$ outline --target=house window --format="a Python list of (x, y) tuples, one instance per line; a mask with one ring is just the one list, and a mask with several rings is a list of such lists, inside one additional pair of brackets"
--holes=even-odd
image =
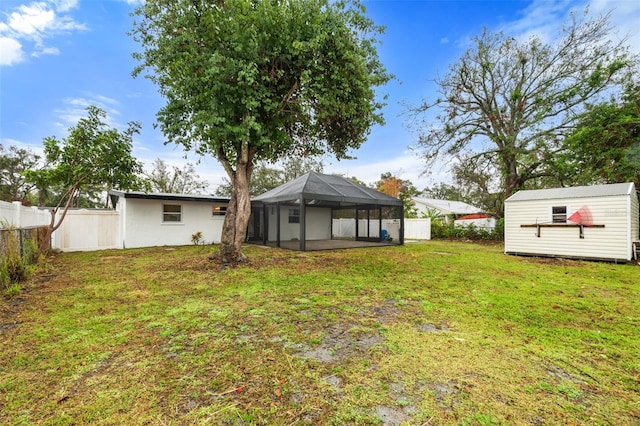
[(172, 222), (174, 223), (182, 221), (182, 209), (181, 205), (169, 204), (163, 204), (163, 222)]
[(218, 205), (214, 205), (212, 208), (212, 217), (221, 216), (226, 216), (227, 206)]
[(565, 206), (553, 206), (552, 209), (552, 223), (566, 223), (567, 219), (567, 207)]
[(300, 223), (300, 209), (294, 208), (296, 209), (289, 209), (288, 223)]

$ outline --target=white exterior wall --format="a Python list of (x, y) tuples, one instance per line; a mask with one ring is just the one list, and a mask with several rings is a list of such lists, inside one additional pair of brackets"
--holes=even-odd
[[(599, 259), (622, 260), (631, 260), (631, 254), (629, 221), (631, 214), (629, 210), (629, 196), (616, 196), (558, 199), (509, 201), (505, 203), (505, 253), (514, 254), (526, 254)], [(567, 217), (584, 205), (588, 206), (592, 215), (594, 225), (605, 225), (604, 229), (584, 227), (584, 239), (579, 239), (579, 227), (540, 227), (540, 237), (535, 236), (537, 231), (535, 227), (522, 228), (521, 225), (544, 224), (551, 224), (551, 206), (567, 206)], [(637, 218), (637, 202), (635, 210)]]
[(305, 225), (306, 240), (324, 240), (331, 239), (331, 226), (332, 216), (331, 209), (327, 208), (307, 207), (306, 210), (306, 220)]
[[(327, 208), (310, 207), (306, 207), (306, 221), (305, 226), (306, 240), (322, 240), (331, 239), (331, 209)], [(300, 240), (300, 223), (289, 223), (289, 209), (300, 209), (296, 206), (280, 206), (280, 241)], [(272, 205), (266, 207), (268, 210), (269, 241), (277, 241), (277, 222), (276, 207)]]
[[(173, 201), (127, 198), (120, 197), (117, 208), (122, 215), (122, 239), (123, 247), (129, 248), (171, 245), (192, 245), (191, 236), (198, 231), (202, 232), (202, 241), (208, 244), (214, 242), (219, 244), (220, 241), (224, 216), (212, 216), (212, 208), (219, 203), (184, 201)], [(163, 222), (163, 204), (182, 205), (182, 222)]]

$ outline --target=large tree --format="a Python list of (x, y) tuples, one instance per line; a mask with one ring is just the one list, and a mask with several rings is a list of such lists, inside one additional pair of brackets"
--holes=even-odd
[(553, 158), (563, 149), (562, 139), (574, 129), (586, 102), (593, 102), (606, 92), (627, 79), (636, 58), (629, 54), (624, 40), (613, 42), (608, 15), (591, 19), (586, 11), (579, 19), (573, 14), (563, 27), (560, 37), (552, 44), (548, 44), (536, 37), (521, 41), (502, 33), (493, 33), (486, 30), (473, 40), (472, 46), (452, 65), (445, 76), (436, 80), (442, 97), (432, 102), (426, 101), (413, 112), (420, 114), (435, 108), (438, 112), (435, 119), (422, 128), (419, 144), (424, 150), (425, 158), (432, 160), (442, 155), (451, 156), (471, 150), (474, 156), (488, 160), (500, 173), (505, 198), (529, 182), (552, 173)]
[(581, 118), (575, 131), (565, 139), (566, 154), (558, 158), (556, 169), (558, 173), (557, 179), (563, 183), (580, 184), (605, 183), (614, 183), (634, 181), (640, 189), (640, 83), (636, 82), (629, 84), (621, 95), (603, 103), (589, 106), (586, 113)]
[(328, 152), (341, 159), (364, 142), (372, 126), (383, 122), (374, 88), (388, 81), (390, 77), (378, 59), (375, 36), (383, 30), (364, 15), (364, 8), (356, 2), (348, 4), (326, 0), (148, 0), (136, 10), (137, 19), (132, 30), (133, 38), (141, 44), (142, 52), (133, 55), (141, 62), (133, 74), (138, 75), (146, 70), (167, 102), (157, 115), (159, 125), (169, 142), (183, 145), (185, 149), (215, 156), (227, 172), (233, 191), (223, 226), (219, 258), (225, 263), (234, 263), (246, 259), (241, 250), (250, 213), (250, 182), (255, 162), (261, 160), (275, 161), (283, 157), (317, 155)]
[(94, 191), (96, 187), (107, 189), (115, 187), (122, 189), (138, 188), (140, 184), (138, 174), (142, 172), (142, 164), (132, 156), (132, 136), (139, 132), (140, 124), (132, 121), (124, 132), (106, 125), (106, 112), (95, 106), (88, 106), (87, 116), (80, 119), (77, 124), (69, 129), (69, 135), (61, 140), (53, 136), (44, 139), (44, 152), (47, 165), (39, 169), (25, 171), (26, 180), (42, 185), (61, 188), (61, 195), (57, 203), (51, 210), (51, 220), (46, 238), (50, 238), (53, 232), (60, 227), (68, 210), (74, 203), (81, 192)]
[(12, 146), (6, 149), (0, 143), (0, 199), (6, 201), (26, 201), (35, 184), (27, 182), (24, 176), (24, 171), (36, 168), (39, 162), (39, 156), (29, 149)]
[(198, 194), (202, 193), (207, 189), (209, 185), (207, 181), (201, 179), (192, 163), (187, 163), (181, 168), (169, 165), (163, 160), (158, 158), (154, 161), (151, 172), (145, 174), (145, 183), (150, 191), (165, 193), (192, 194)]
[(401, 199), (404, 205), (404, 218), (417, 218), (417, 210), (413, 201), (412, 198), (417, 196), (420, 193), (410, 180), (401, 179), (388, 172), (381, 174), (381, 179), (372, 186), (377, 190), (388, 195)]

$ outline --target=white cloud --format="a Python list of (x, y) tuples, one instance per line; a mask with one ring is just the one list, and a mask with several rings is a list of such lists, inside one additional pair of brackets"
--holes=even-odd
[(77, 6), (77, 0), (51, 0), (47, 2), (43, 1), (20, 5), (6, 15), (6, 20), (0, 23), (0, 38), (2, 42), (3, 59), (0, 63), (0, 66), (10, 66), (21, 62), (26, 58), (25, 51), (29, 51), (29, 56), (36, 57), (47, 54), (60, 54), (59, 48), (52, 46), (45, 46), (44, 41), (60, 34), (88, 30), (87, 26), (74, 20), (71, 16), (65, 13)]
[(32, 55), (34, 57), (38, 57), (44, 55), (58, 55), (60, 54), (60, 50), (58, 48), (54, 47), (43, 47), (38, 50), (33, 52)]
[(22, 61), (24, 56), (21, 43), (14, 39), (7, 37), (0, 37), (0, 66), (10, 66), (18, 63)]
[(381, 174), (388, 172), (397, 177), (404, 180), (409, 180), (419, 190), (432, 186), (434, 182), (450, 181), (450, 175), (448, 172), (448, 165), (438, 163), (429, 168), (429, 173), (425, 173), (425, 163), (413, 151), (406, 151), (397, 157), (393, 158), (387, 158), (376, 162), (356, 160), (334, 161), (330, 162), (324, 161), (325, 165), (324, 172), (330, 174), (340, 174), (349, 177), (355, 177), (361, 180), (367, 184), (372, 184), (380, 180)]
[(14, 146), (21, 149), (26, 149), (30, 150), (41, 157), (44, 157), (44, 150), (42, 145), (35, 145), (31, 144), (18, 140), (10, 138), (0, 138), (0, 145), (7, 147)]
[(52, 0), (52, 2), (55, 7), (57, 11), (62, 12), (68, 11), (76, 7), (77, 7), (79, 1), (77, 0)]
[(634, 53), (640, 53), (640, 2), (634, 1), (609, 0), (579, 1), (561, 0), (557, 1), (541, 0), (534, 0), (522, 13), (522, 17), (503, 26), (500, 30), (522, 39), (527, 39), (532, 36), (536, 36), (546, 43), (553, 43), (563, 24), (569, 18), (569, 14), (573, 12), (579, 18), (588, 7), (590, 18), (595, 18), (610, 13), (610, 25), (613, 30), (610, 36), (613, 42), (618, 42), (624, 38), (628, 38), (627, 44)]
[(99, 107), (107, 113), (106, 124), (111, 127), (120, 128), (124, 128), (125, 126), (115, 121), (115, 118), (121, 114), (118, 108), (119, 104), (117, 100), (101, 95), (87, 92), (85, 97), (70, 97), (63, 100), (63, 107), (53, 110), (58, 119), (55, 125), (60, 128), (65, 130), (76, 125), (81, 118), (85, 118), (87, 114), (86, 108), (92, 105)]

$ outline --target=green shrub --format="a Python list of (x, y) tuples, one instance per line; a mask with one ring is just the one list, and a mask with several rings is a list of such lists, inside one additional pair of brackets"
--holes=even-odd
[(431, 227), (431, 235), (432, 239), (456, 239), (476, 241), (502, 241), (504, 238), (504, 219), (499, 219), (496, 223), (494, 230), (490, 230), (483, 228), (479, 228), (472, 224), (468, 226), (457, 226), (453, 223), (448, 223), (443, 220), (438, 219), (434, 220), (432, 218)]
[(17, 284), (27, 279), (33, 269), (32, 264), (37, 262), (36, 255), (38, 247), (37, 237), (38, 233), (34, 231), (26, 234), (22, 239), (22, 250), (20, 246), (20, 234), (21, 230), (11, 229), (4, 229), (0, 235), (0, 292), (5, 295), (10, 296), (19, 292), (20, 286)]

